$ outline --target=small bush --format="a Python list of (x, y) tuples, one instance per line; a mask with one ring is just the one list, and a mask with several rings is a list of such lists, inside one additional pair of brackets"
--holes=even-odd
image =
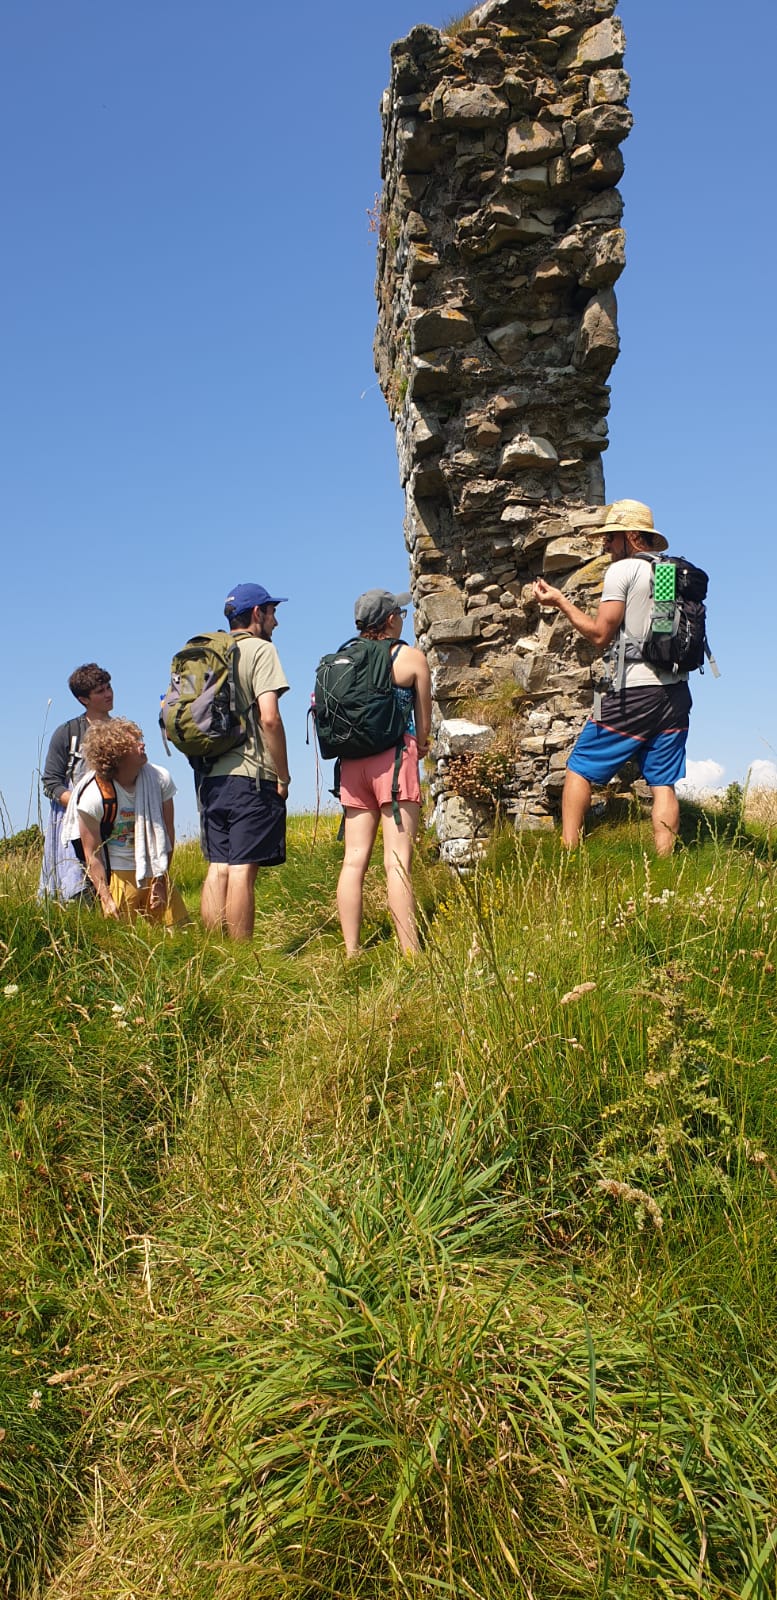
[(42, 851), (43, 837), (41, 830), (37, 825), (32, 825), (9, 836), (0, 837), (0, 856), (21, 855)]
[(506, 787), (514, 777), (516, 750), (512, 738), (505, 733), (498, 735), (487, 750), (474, 752), (465, 752), (451, 756), (447, 765), (447, 780), (450, 790), (475, 804), (495, 808), (503, 797)]

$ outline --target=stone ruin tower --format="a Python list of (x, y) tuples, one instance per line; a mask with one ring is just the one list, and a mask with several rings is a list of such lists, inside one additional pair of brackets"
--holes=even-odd
[(631, 127), (622, 24), (613, 15), (616, 0), (486, 0), (445, 32), (421, 25), (392, 47), (392, 78), (383, 100), (383, 191), (378, 220), (376, 367), (396, 431), (418, 637), (431, 665), (435, 708), (435, 819), (445, 860), (470, 860), (493, 818), (484, 794), (501, 761), (500, 798), (519, 829), (552, 827), (570, 745), (591, 702), (591, 654), (560, 613), (539, 612), (530, 588), (539, 573), (566, 587), (585, 608), (595, 605), (604, 567), (599, 546), (584, 535), (602, 520), (605, 495), (601, 455), (607, 445), (608, 377), (619, 349), (614, 284), (624, 265), (620, 144)]

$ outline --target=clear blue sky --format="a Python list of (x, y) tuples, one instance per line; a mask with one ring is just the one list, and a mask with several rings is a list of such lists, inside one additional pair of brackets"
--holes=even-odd
[[(370, 585), (407, 586), (394, 436), (372, 366), (374, 247), (366, 216), (379, 184), (380, 96), (389, 78), (389, 44), (421, 20), (440, 25), (455, 7), (426, 0), (305, 0), (279, 7), (253, 0), (4, 0), (0, 19), (3, 236), (0, 512), (4, 534), (4, 637), (7, 676), (1, 786), (9, 829), (36, 815), (36, 771), (52, 728), (76, 710), (65, 683), (74, 665), (94, 658), (113, 672), (117, 709), (144, 725), (152, 759), (165, 760), (155, 722), (172, 652), (190, 633), (220, 625), (224, 597), (235, 581), (256, 580), (289, 597), (275, 638), (293, 690), (284, 700), (297, 808), (315, 802), (314, 761), (303, 730), (316, 659), (350, 632), (354, 595)], [(774, 661), (774, 427), (772, 68), (777, 40), (774, 0), (752, 0), (745, 23), (720, 0), (623, 0), (635, 127), (624, 148), (628, 267), (618, 287), (622, 352), (614, 370), (607, 496), (646, 499), (673, 546), (711, 571), (711, 637), (724, 677), (697, 679), (689, 755), (741, 780), (752, 760), (777, 761)], [(173, 753), (180, 821), (192, 828), (194, 809), (188, 766)]]

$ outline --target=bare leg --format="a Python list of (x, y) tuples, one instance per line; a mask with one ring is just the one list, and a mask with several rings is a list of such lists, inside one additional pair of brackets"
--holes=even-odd
[(253, 936), (255, 913), (254, 886), (258, 872), (258, 864), (242, 864), (229, 866), (226, 899), (226, 928), (228, 936), (234, 940), (249, 940)]
[(562, 841), (565, 847), (569, 849), (577, 847), (581, 839), (585, 817), (591, 802), (591, 785), (589, 781), (571, 769), (567, 769), (562, 798)]
[(412, 855), (420, 817), (420, 805), (414, 802), (400, 801), (399, 806), (401, 826), (396, 824), (391, 804), (381, 807), (385, 867), (389, 908), (403, 953), (417, 952), (420, 948), (411, 875)]
[(226, 925), (226, 899), (229, 867), (225, 864), (219, 863), (210, 863), (201, 891), (201, 913), (203, 921), (207, 929), (224, 929)]
[(661, 856), (667, 856), (672, 853), (679, 830), (679, 804), (674, 788), (670, 786), (653, 786), (652, 791), (653, 796), (652, 823), (656, 853)]
[(358, 952), (362, 918), (363, 886), (380, 820), (378, 813), (351, 807), (345, 807), (345, 853), (337, 888), (337, 908), (347, 953), (350, 957)]

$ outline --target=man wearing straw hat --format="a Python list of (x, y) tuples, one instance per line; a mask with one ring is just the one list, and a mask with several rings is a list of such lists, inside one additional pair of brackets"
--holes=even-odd
[(603, 537), (611, 565), (605, 575), (599, 609), (593, 618), (574, 605), (565, 593), (539, 578), (533, 588), (540, 605), (556, 607), (591, 645), (604, 652), (623, 628), (628, 639), (617, 684), (595, 701), (594, 713), (585, 726), (569, 758), (562, 799), (562, 840), (571, 849), (579, 843), (594, 784), (606, 785), (629, 759), (636, 759), (653, 795), (652, 824), (657, 854), (670, 855), (679, 829), (679, 808), (674, 785), (684, 774), (691, 699), (686, 673), (674, 674), (653, 667), (643, 660), (633, 641), (644, 640), (650, 624), (652, 607), (652, 563), (638, 558), (642, 554), (656, 555), (668, 548), (667, 540), (654, 528), (651, 508), (637, 501), (620, 499), (608, 507), (604, 523), (588, 535), (593, 538)]

